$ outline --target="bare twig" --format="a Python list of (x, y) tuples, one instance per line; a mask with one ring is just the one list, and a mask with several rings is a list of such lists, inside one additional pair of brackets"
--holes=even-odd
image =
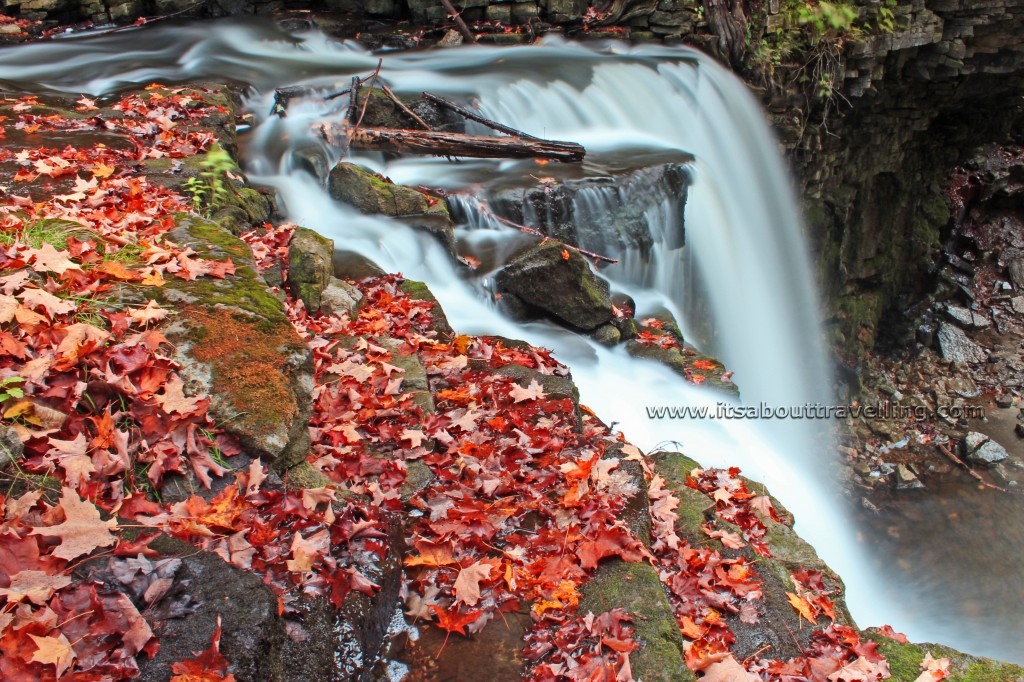
[(361, 110), (359, 118), (355, 123), (355, 127), (358, 127), (362, 121), (371, 98), (372, 92), (382, 66), (383, 59), (379, 59), (378, 64), (372, 76), (372, 79)]
[(423, 97), (429, 101), (448, 109), (468, 119), (482, 124), (492, 129), (506, 134), (512, 136), (532, 140), (540, 139), (486, 118), (477, 113), (439, 96), (424, 91)]
[(470, 43), (476, 43), (475, 37), (459, 13), (449, 0), (441, 0), (442, 4), (449, 15), (453, 19), (460, 34)]
[[(612, 264), (617, 264), (618, 260), (582, 249), (578, 247), (553, 238), (534, 228), (519, 224), (495, 214), (485, 203), (481, 202), (481, 211), (505, 225), (519, 230), (525, 233), (539, 237), (544, 241), (554, 241), (587, 257)], [(442, 198), (447, 199), (448, 193), (443, 190), (420, 185), (417, 189), (421, 192)]]
[(962, 460), (955, 455), (950, 449), (939, 443), (936, 443), (936, 446), (945, 456), (965, 470), (968, 474), (982, 485), (988, 488), (996, 490), (1005, 493), (1010, 491), (1008, 490), (987, 482), (977, 472), (972, 469)]
[(419, 116), (404, 104), (385, 83), (381, 83), (381, 87), (384, 93), (408, 116), (426, 130), (432, 130), (432, 128)]

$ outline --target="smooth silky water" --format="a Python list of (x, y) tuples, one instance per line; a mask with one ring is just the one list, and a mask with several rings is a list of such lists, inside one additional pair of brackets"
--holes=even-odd
[[(288, 35), (269, 22), (233, 20), (152, 27), (93, 37), (84, 36), (0, 49), (0, 84), (19, 90), (104, 94), (139, 83), (208, 79), (249, 85), (256, 125), (242, 140), (244, 166), (252, 181), (275, 188), (286, 217), (334, 239), (337, 247), (364, 254), (385, 269), (428, 283), (459, 332), (521, 338), (550, 348), (571, 369), (584, 403), (644, 450), (679, 449), (707, 466), (738, 466), (765, 485), (795, 514), (797, 530), (845, 580), (850, 610), (861, 627), (888, 623), (918, 641), (939, 641), (973, 652), (1022, 661), (1024, 654), (1005, 635), (1011, 624), (988, 623), (957, 610), (953, 584), (918, 584), (871, 555), (877, 543), (852, 528), (841, 492), (831, 478), (836, 451), (827, 422), (808, 420), (650, 420), (647, 407), (707, 404), (713, 408), (723, 398), (687, 384), (660, 365), (635, 359), (547, 323), (514, 324), (497, 313), (488, 294), (491, 273), (455, 267), (436, 240), (387, 219), (365, 216), (330, 199), (323, 182), (298, 164), (296, 153), (320, 155), (330, 166), (339, 159), (313, 130), (321, 123), (342, 120), (346, 98), (328, 102), (312, 98), (293, 100), (286, 118), (269, 117), (274, 87), (302, 84), (329, 92), (345, 87), (351, 75), (371, 73), (383, 57), (382, 75), (399, 94), (415, 96), (424, 90), (474, 102), (486, 116), (536, 136), (580, 142), (588, 150), (585, 164), (569, 168), (525, 162), (415, 158), (387, 161), (379, 154), (349, 154), (346, 158), (384, 173), (400, 184), (436, 186), (455, 193), (451, 202), (465, 221), (457, 232), (461, 248), (496, 266), (523, 246), (523, 234), (494, 222), (479, 201), (488, 183), (544, 176), (591, 177), (673, 161), (686, 164), (691, 178), (684, 216), (655, 191), (643, 210), (655, 248), (646, 253), (627, 248), (611, 254), (621, 263), (600, 270), (616, 290), (632, 295), (640, 313), (668, 308), (687, 330), (710, 326), (714, 336), (708, 348), (733, 370), (745, 404), (781, 407), (834, 402), (814, 283), (791, 181), (759, 106), (737, 78), (705, 56), (690, 49), (612, 44), (581, 46), (552, 38), (532, 47), (475, 47), (419, 52), (370, 54), (353, 43), (340, 43), (318, 33)], [(597, 189), (577, 195), (575, 216), (597, 218), (616, 197)], [(677, 248), (681, 223), (685, 222), (685, 247)]]

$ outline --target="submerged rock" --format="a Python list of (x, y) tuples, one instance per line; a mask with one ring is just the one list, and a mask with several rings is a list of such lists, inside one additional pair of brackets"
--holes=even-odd
[(986, 351), (973, 341), (967, 337), (963, 330), (951, 324), (943, 322), (940, 325), (937, 337), (942, 358), (956, 362), (965, 363), (977, 363), (984, 362), (987, 357)]
[(594, 273), (586, 259), (576, 251), (567, 249), (561, 244), (548, 242), (531, 249), (511, 261), (498, 273), (495, 282), (500, 291), (514, 294), (527, 303), (578, 329), (593, 330), (612, 319), (610, 292), (608, 282)]

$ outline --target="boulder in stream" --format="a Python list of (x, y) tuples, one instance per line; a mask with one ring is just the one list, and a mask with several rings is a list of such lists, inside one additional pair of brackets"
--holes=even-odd
[(576, 328), (589, 331), (607, 323), (612, 317), (609, 283), (594, 273), (586, 259), (576, 251), (557, 243), (549, 242), (532, 248), (514, 259), (499, 272), (495, 280), (499, 291), (514, 294), (528, 304), (543, 311)]
[(445, 203), (409, 187), (398, 185), (355, 164), (340, 162), (330, 173), (328, 183), (329, 194), (332, 198), (352, 205), (364, 214), (389, 216), (397, 219), (415, 229), (426, 231), (439, 239), (450, 254), (455, 253), (454, 227)]

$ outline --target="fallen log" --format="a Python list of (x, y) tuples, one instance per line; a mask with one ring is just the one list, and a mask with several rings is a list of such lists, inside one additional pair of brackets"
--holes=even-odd
[(477, 136), (438, 131), (400, 130), (385, 128), (354, 128), (333, 124), (321, 126), (321, 131), (326, 140), (333, 144), (346, 144), (367, 150), (442, 156), (480, 158), (533, 158), (563, 162), (577, 162), (583, 160), (586, 151), (581, 145), (569, 142), (490, 136)]

